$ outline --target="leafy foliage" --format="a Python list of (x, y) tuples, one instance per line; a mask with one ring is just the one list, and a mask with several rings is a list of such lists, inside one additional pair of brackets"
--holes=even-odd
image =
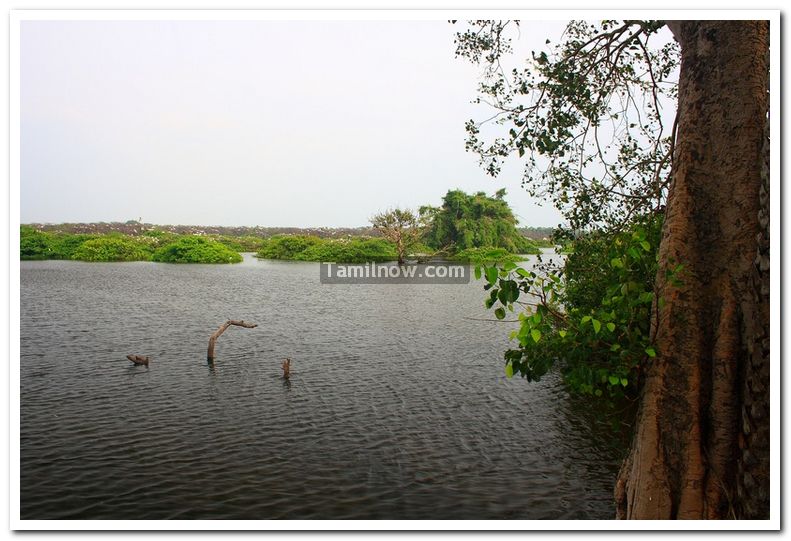
[[(517, 21), (469, 21), (468, 28), (456, 35), (457, 55), (485, 66), (478, 102), (491, 105), (493, 112), (486, 121), (467, 121), (467, 149), (478, 154), (482, 165), (490, 175), (497, 176), (506, 157), (516, 155), (525, 160), (525, 172), (522, 183), (532, 195), (550, 200), (563, 211), (572, 229), (586, 228), (593, 223), (618, 227), (629, 222), (631, 218), (662, 206), (666, 197), (674, 130), (662, 116), (663, 102), (676, 100), (679, 47), (672, 39), (662, 44), (657, 32), (665, 25), (660, 21), (605, 21), (595, 24), (574, 20), (567, 26), (562, 43), (552, 47), (547, 39), (547, 51), (534, 52), (526, 66), (506, 70), (501, 63), (512, 48), (506, 27), (519, 25)], [(481, 131), (486, 124), (493, 126), (491, 130)]]
[(147, 240), (149, 242), (155, 247), (160, 247), (173, 242), (184, 236), (173, 232), (155, 229), (152, 230), (148, 230), (141, 233), (140, 237)]
[(426, 236), (427, 244), (436, 249), (451, 249), (451, 251), (461, 251), (471, 248), (491, 247), (504, 249), (511, 253), (535, 253), (535, 245), (516, 230), (517, 220), (505, 199), (505, 190), (500, 190), (492, 198), (481, 192), (471, 195), (459, 190), (451, 190), (444, 196), (441, 208), (423, 207), (419, 210), (430, 223)]
[[(124, 235), (116, 232), (102, 235), (95, 234), (53, 233), (40, 231), (28, 226), (20, 226), (20, 258), (24, 260), (39, 259), (69, 259), (96, 262), (127, 261), (147, 261), (151, 260), (169, 262), (206, 263), (224, 263), (241, 261), (241, 257), (235, 250), (215, 241), (192, 235), (181, 235), (165, 231), (155, 230), (147, 231), (140, 235)], [(243, 246), (247, 239), (242, 239), (239, 244)]]
[(380, 238), (351, 238), (349, 239), (331, 239), (310, 247), (301, 254), (297, 259), (308, 261), (318, 261), (344, 263), (357, 263), (393, 261), (399, 257), (392, 243)]
[(518, 314), (519, 328), (512, 335), (519, 345), (505, 353), (507, 375), (519, 374), (530, 380), (538, 380), (557, 363), (571, 389), (586, 395), (614, 397), (635, 391), (642, 363), (657, 353), (650, 341), (652, 307), (661, 301), (653, 293), (661, 216), (667, 196), (675, 133), (661, 109), (676, 102), (679, 49), (674, 40), (661, 36), (662, 21), (573, 21), (566, 27), (562, 42), (534, 52), (526, 64), (505, 68), (513, 48), (509, 33), (519, 22), (474, 20), (456, 35), (457, 55), (484, 66), (478, 101), (492, 107), (484, 121), (467, 121), (467, 150), (478, 154), (486, 173), (497, 177), (505, 160), (513, 155), (525, 162), (522, 184), (531, 195), (550, 201), (564, 214), (568, 227), (552, 236), (568, 256), (563, 270), (547, 267), (530, 272), (510, 262), (497, 266), (484, 265), (478, 274), (487, 278), (487, 304), (501, 320), (518, 305), (525, 309)]
[(564, 275), (560, 273), (538, 274), (510, 263), (476, 268), (476, 276), (485, 277), (487, 291), (486, 308), (494, 308), (495, 317), (503, 319), (518, 306), (526, 308), (518, 314), (519, 329), (512, 332), (511, 339), (518, 341), (518, 346), (505, 352), (506, 374), (510, 377), (517, 373), (530, 381), (538, 381), (558, 362), (567, 385), (577, 393), (614, 398), (635, 392), (642, 362), (656, 355), (656, 346), (651, 343), (651, 326), (652, 306), (661, 301), (655, 298), (653, 286), (657, 268), (656, 257), (662, 219), (653, 217), (641, 221), (627, 232), (607, 235), (600, 233), (577, 239), (575, 252), (569, 256)]
[(398, 256), (394, 244), (384, 239), (359, 237), (339, 239), (322, 239), (318, 237), (306, 236), (275, 236), (267, 240), (256, 256), (260, 258), (305, 261), (316, 261), (346, 263), (380, 262), (396, 260)]
[(150, 260), (151, 256), (151, 250), (147, 245), (131, 237), (126, 237), (118, 235), (114, 235), (91, 239), (81, 243), (74, 251), (71, 259), (95, 262), (130, 261)]
[(315, 236), (291, 235), (283, 235), (281, 236), (275, 236), (267, 239), (257, 253), (257, 257), (267, 259), (294, 260), (300, 254), (311, 246), (321, 243), (322, 239)]
[(52, 235), (51, 246), (53, 251), (51, 259), (78, 259), (75, 255), (82, 245), (88, 241), (100, 239), (103, 236), (88, 234), (75, 234), (57, 233)]
[(425, 224), (421, 216), (408, 209), (396, 208), (385, 212), (374, 215), (370, 220), (373, 227), (386, 239), (394, 244), (397, 254), (399, 264), (403, 264), (408, 251), (420, 240), (424, 232)]
[[(450, 259), (477, 264), (487, 263), (490, 264), (510, 262), (517, 262), (521, 261), (525, 258), (520, 255), (510, 253), (505, 248), (486, 247), (468, 248), (453, 255)], [(540, 253), (540, 250), (536, 249), (528, 253)]]
[(257, 252), (264, 246), (266, 242), (264, 238), (255, 236), (237, 236), (219, 235), (211, 238), (233, 250), (237, 252)]
[(59, 259), (72, 259), (76, 250), (86, 241), (98, 238), (98, 235), (55, 233), (43, 232), (28, 226), (20, 226), (20, 259), (25, 260)]
[(243, 260), (239, 253), (216, 241), (198, 236), (185, 236), (156, 250), (151, 258), (154, 261), (172, 263), (237, 263)]
[(38, 231), (32, 228), (23, 226), (20, 230), (20, 256), (22, 260), (48, 259), (52, 251), (51, 240), (52, 235), (50, 234)]

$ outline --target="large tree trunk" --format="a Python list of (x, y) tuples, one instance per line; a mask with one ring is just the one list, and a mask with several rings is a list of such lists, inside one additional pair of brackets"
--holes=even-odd
[[(682, 59), (679, 90), (679, 122), (671, 185), (661, 245), (657, 287), (661, 298), (656, 325), (657, 357), (647, 360), (634, 441), (616, 484), (617, 517), (637, 519), (769, 518), (769, 417), (768, 112), (769, 24), (765, 21), (675, 21), (668, 24), (682, 47)], [(666, 274), (679, 264), (684, 266), (675, 286)]]

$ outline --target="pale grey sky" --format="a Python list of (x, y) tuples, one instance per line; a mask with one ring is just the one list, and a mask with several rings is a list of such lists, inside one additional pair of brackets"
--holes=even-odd
[[(548, 203), (540, 207), (520, 186), (521, 166), (514, 162), (495, 180), (479, 169), (476, 156), (465, 152), (465, 120), (486, 118), (486, 107), (469, 103), (476, 96), (479, 68), (454, 57), (453, 26), (444, 21), (405, 22), (151, 21), (24, 21), (21, 29), (21, 222), (143, 221), (164, 224), (295, 226), (365, 226), (373, 213), (395, 206), (437, 205), (449, 188), (493, 193), (502, 186), (522, 225), (555, 226), (563, 219)], [(546, 38), (556, 41), (566, 23), (523, 21), (519, 51), (543, 48)]]

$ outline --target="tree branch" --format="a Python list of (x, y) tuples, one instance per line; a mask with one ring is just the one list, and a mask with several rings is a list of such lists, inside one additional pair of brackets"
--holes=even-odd
[(253, 328), (257, 327), (257, 324), (248, 323), (242, 320), (229, 320), (223, 324), (210, 336), (208, 345), (207, 358), (209, 362), (214, 361), (214, 349), (217, 338), (224, 333), (226, 329), (232, 325), (248, 328)]

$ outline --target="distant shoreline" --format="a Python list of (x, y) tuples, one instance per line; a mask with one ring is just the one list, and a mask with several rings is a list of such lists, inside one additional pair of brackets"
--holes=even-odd
[[(116, 232), (128, 235), (138, 235), (147, 231), (165, 231), (182, 235), (206, 235), (251, 236), (266, 238), (277, 235), (306, 235), (324, 238), (333, 238), (354, 236), (367, 237), (379, 237), (380, 233), (370, 226), (352, 227), (274, 227), (252, 226), (213, 226), (191, 225), (163, 225), (133, 221), (119, 222), (62, 223), (58, 224), (46, 223), (24, 223), (19, 225), (30, 227), (39, 231), (81, 234), (103, 234)], [(553, 227), (520, 227), (516, 229), (525, 237), (535, 240), (547, 239), (552, 235)]]

